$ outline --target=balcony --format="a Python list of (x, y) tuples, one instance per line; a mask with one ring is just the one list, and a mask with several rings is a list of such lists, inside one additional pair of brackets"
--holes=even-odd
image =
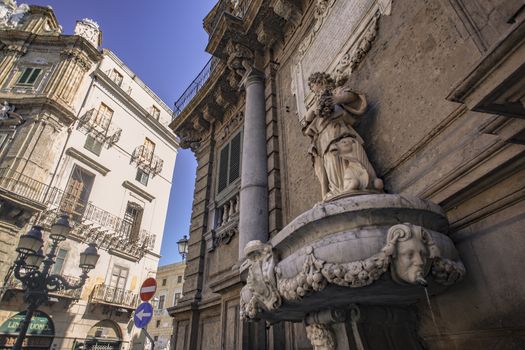
[(128, 222), (117, 216), (88, 202), (75, 201), (63, 191), (53, 187), (49, 192), (45, 202), (47, 210), (43, 212), (39, 223), (45, 227), (49, 227), (54, 221), (60, 213), (67, 213), (70, 217), (70, 222), (73, 227), (70, 234), (73, 238), (83, 242), (95, 242), (101, 249), (117, 251), (137, 259), (142, 258), (147, 250), (152, 250), (155, 245), (155, 236), (146, 230), (141, 229), (138, 234), (133, 234), (132, 228)]
[(7, 168), (2, 168), (0, 171), (0, 188), (12, 195), (26, 199), (34, 202), (43, 203), (46, 195), (49, 189), (49, 186), (43, 183), (29, 177), (23, 174)]
[(220, 60), (212, 56), (205, 66), (197, 76), (174, 104), (173, 119), (175, 119), (184, 109), (203, 87), (217, 66)]
[(135, 165), (139, 168), (145, 172), (153, 176), (157, 175), (162, 171), (164, 162), (161, 158), (154, 154), (154, 151), (144, 145), (141, 145), (136, 148), (132, 154), (131, 159), (131, 163), (137, 164)]
[(222, 16), (226, 13), (237, 18), (242, 19), (245, 17), (252, 2), (252, 0), (221, 0), (207, 17), (206, 17), (204, 25), (207, 32), (211, 34), (215, 31), (215, 29), (219, 23)]
[[(78, 300), (80, 299), (82, 291), (82, 287), (78, 289), (68, 290), (59, 290), (49, 293), (50, 296), (71, 301)], [(17, 279), (12, 275), (6, 284), (3, 289), (6, 291), (19, 292), (25, 291), (26, 288), (23, 286), (22, 282)], [(80, 282), (80, 278), (72, 276), (64, 275), (60, 275), (66, 279), (68, 283), (73, 284), (77, 284)], [(8, 294), (4, 294), (7, 296)]]
[(77, 129), (87, 135), (91, 136), (101, 143), (105, 144), (108, 148), (115, 144), (119, 141), (122, 131), (122, 129), (114, 127), (111, 123), (111, 119), (103, 116), (100, 111), (93, 108), (85, 113), (83, 116), (79, 118)]
[(129, 310), (134, 309), (137, 305), (138, 299), (138, 295), (129, 290), (113, 287), (103, 284), (99, 284), (94, 287), (89, 299), (89, 302), (93, 304), (102, 304), (124, 308)]

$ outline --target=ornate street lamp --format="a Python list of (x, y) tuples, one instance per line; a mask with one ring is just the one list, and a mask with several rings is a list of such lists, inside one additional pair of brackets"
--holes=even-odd
[(178, 246), (178, 250), (180, 255), (181, 255), (183, 260), (185, 260), (188, 253), (188, 239), (186, 235), (184, 235), (182, 239), (181, 239), (177, 242)]
[(20, 324), (20, 330), (16, 342), (13, 347), (13, 350), (21, 350), (31, 319), (35, 311), (44, 303), (49, 300), (49, 293), (60, 290), (78, 289), (82, 287), (87, 279), (89, 271), (95, 267), (99, 257), (95, 244), (91, 243), (80, 255), (80, 262), (79, 266), (83, 271), (77, 284), (70, 284), (63, 276), (50, 273), (52, 265), (54, 265), (57, 251), (60, 242), (65, 240), (71, 228), (69, 224), (67, 215), (61, 215), (59, 219), (51, 226), (51, 231), (49, 236), (52, 242), (47, 255), (43, 255), (43, 249), (42, 228), (39, 226), (34, 226), (28, 233), (21, 236), (18, 247), (16, 249), (19, 255), (14, 267), (14, 274), (17, 279), (21, 281), (25, 290), (24, 301), (28, 304), (27, 311), (24, 318)]

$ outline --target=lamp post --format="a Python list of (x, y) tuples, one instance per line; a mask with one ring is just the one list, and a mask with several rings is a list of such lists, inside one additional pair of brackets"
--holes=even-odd
[(188, 239), (186, 235), (184, 235), (182, 239), (181, 239), (177, 242), (179, 254), (181, 255), (183, 260), (185, 260), (188, 253)]
[(29, 232), (21, 236), (18, 245), (16, 249), (19, 254), (14, 267), (14, 274), (17, 279), (21, 281), (25, 290), (24, 299), (28, 306), (24, 319), (20, 322), (20, 330), (16, 342), (13, 347), (13, 350), (20, 350), (30, 324), (31, 319), (35, 311), (45, 302), (49, 300), (49, 292), (60, 290), (78, 289), (82, 287), (87, 279), (89, 271), (95, 267), (99, 257), (95, 243), (90, 243), (86, 249), (80, 255), (80, 262), (79, 266), (83, 271), (77, 284), (70, 284), (64, 277), (50, 273), (52, 265), (54, 265), (57, 250), (60, 242), (65, 240), (71, 228), (69, 224), (67, 215), (63, 215), (51, 226), (51, 231), (49, 236), (52, 242), (48, 253), (44, 256), (42, 247), (44, 242), (42, 238), (42, 228), (39, 226), (33, 226)]

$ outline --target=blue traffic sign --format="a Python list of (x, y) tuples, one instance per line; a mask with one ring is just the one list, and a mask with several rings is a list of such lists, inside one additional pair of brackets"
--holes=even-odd
[(147, 325), (151, 320), (153, 313), (153, 308), (151, 304), (147, 302), (143, 302), (136, 308), (134, 316), (134, 323), (136, 327), (141, 328), (145, 328)]

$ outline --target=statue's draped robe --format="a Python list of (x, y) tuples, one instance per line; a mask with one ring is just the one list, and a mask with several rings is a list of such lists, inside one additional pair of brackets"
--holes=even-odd
[[(356, 122), (356, 118), (365, 112), (367, 105), (365, 97), (361, 94), (357, 94), (359, 100), (349, 105), (334, 105), (334, 111), (330, 117), (323, 118), (316, 115), (309, 125), (305, 128), (305, 134), (311, 138), (310, 154), (313, 158), (315, 172), (321, 183), (322, 194), (324, 200), (337, 196), (349, 190), (345, 186), (345, 172), (352, 171), (347, 165), (349, 157), (355, 162), (362, 166), (366, 176), (368, 179), (368, 174), (375, 177), (375, 173), (369, 162), (363, 147), (363, 140), (354, 129), (353, 126)], [(352, 150), (351, 155), (347, 154), (346, 158), (341, 155), (339, 142), (348, 137), (352, 143)], [(347, 87), (335, 88), (332, 94), (336, 97), (338, 94), (352, 92)], [(365, 186), (368, 187), (368, 180)]]

